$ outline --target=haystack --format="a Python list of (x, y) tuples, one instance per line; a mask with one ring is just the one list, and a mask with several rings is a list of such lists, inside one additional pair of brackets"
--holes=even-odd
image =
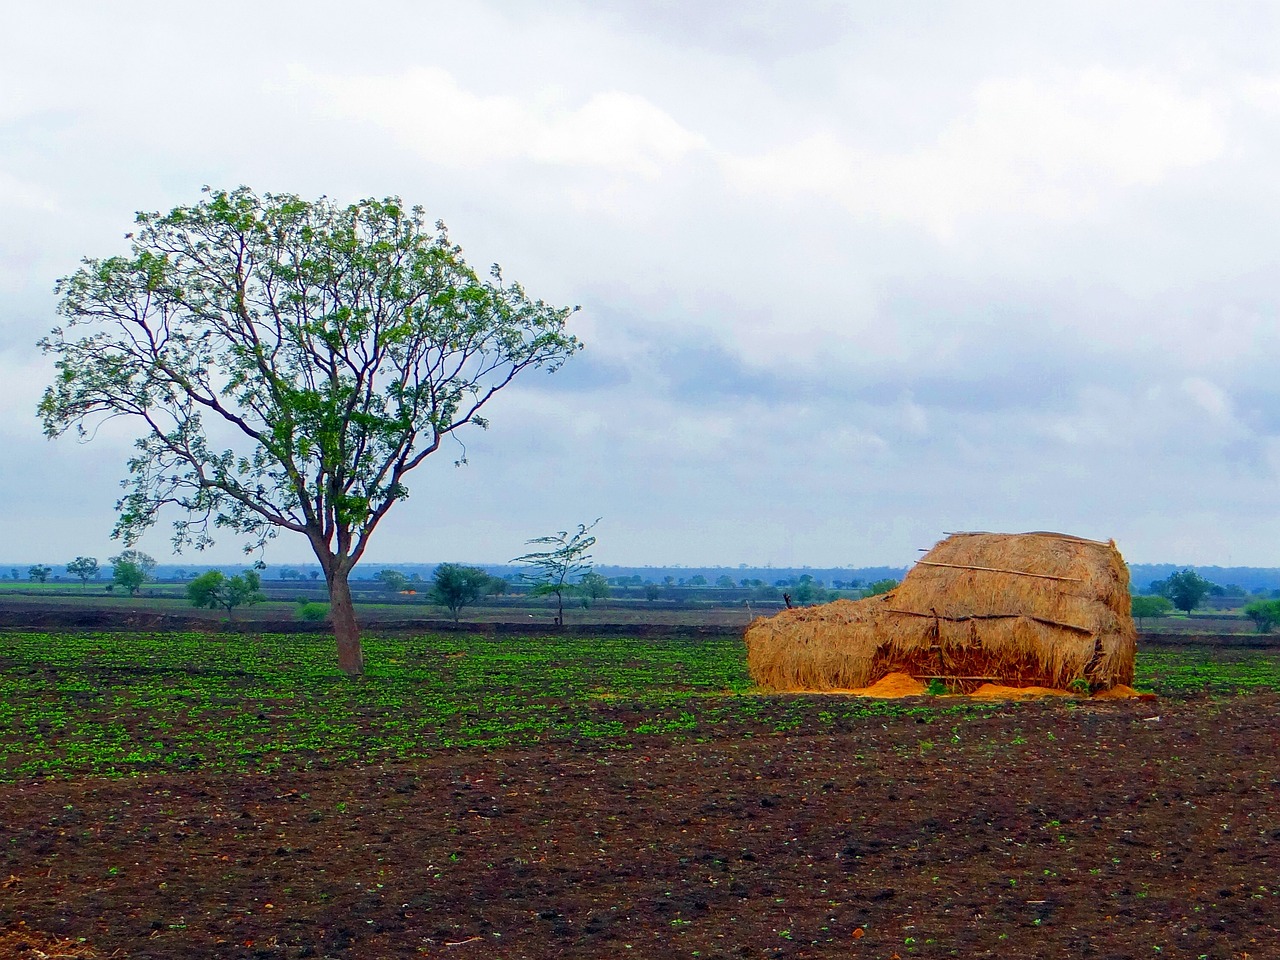
[(749, 669), (757, 683), (778, 690), (826, 690), (864, 687), (895, 671), (921, 679), (941, 678), (953, 692), (968, 692), (989, 681), (1017, 687), (1040, 686), (1063, 689), (1082, 677), (1096, 690), (1132, 682), (1137, 634), (1130, 613), (1129, 574), (1115, 545), (1061, 534), (1040, 532), (1023, 534), (964, 533), (951, 535), (926, 554), (891, 593), (871, 598), (790, 610), (754, 621), (746, 632)]

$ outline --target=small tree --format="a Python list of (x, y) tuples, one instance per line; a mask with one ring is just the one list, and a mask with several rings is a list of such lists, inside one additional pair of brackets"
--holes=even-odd
[(493, 578), (485, 571), (477, 567), (448, 563), (442, 563), (435, 568), (428, 596), (430, 602), (448, 609), (455, 623), (459, 622), (461, 609), (491, 592), (493, 588)]
[(1141, 626), (1144, 619), (1151, 617), (1163, 617), (1173, 609), (1173, 604), (1167, 597), (1159, 596), (1138, 595), (1131, 598), (1131, 613)]
[(1214, 584), (1189, 568), (1169, 575), (1165, 583), (1165, 594), (1176, 608), (1190, 614), (1210, 591)]
[(401, 572), (390, 568), (384, 568), (375, 575), (374, 579), (380, 581), (389, 593), (398, 593), (405, 589), (409, 579)]
[(600, 522), (598, 517), (591, 525), (579, 524), (576, 532), (560, 531), (555, 534), (526, 541), (530, 545), (542, 545), (552, 549), (534, 552), (514, 558), (511, 562), (525, 564), (533, 568), (533, 572), (522, 575), (532, 586), (530, 593), (534, 596), (555, 595), (557, 603), (556, 625), (563, 625), (563, 598), (580, 578), (592, 569), (590, 550), (597, 539), (589, 533)]
[(147, 579), (147, 575), (143, 567), (134, 561), (117, 559), (113, 565), (113, 584), (125, 588), (130, 594), (136, 596)]
[(231, 618), (236, 607), (258, 604), (267, 598), (261, 591), (261, 577), (255, 569), (228, 578), (221, 571), (213, 570), (197, 577), (188, 584), (187, 595), (193, 607), (212, 609), (224, 608)]
[(127, 549), (108, 559), (111, 564), (132, 563), (141, 569), (145, 578), (151, 578), (157, 566), (157, 561), (152, 557), (144, 552), (134, 549)]
[(1253, 622), (1258, 633), (1262, 634), (1269, 633), (1280, 620), (1280, 601), (1268, 600), (1259, 600), (1247, 604), (1243, 609), (1244, 616)]
[(98, 578), (100, 572), (98, 560), (93, 557), (79, 556), (65, 566), (67, 573), (81, 580), (82, 584), (82, 589), (87, 587), (89, 580)]
[(52, 572), (52, 568), (46, 565), (37, 564), (30, 567), (28, 571), (29, 579), (34, 582), (45, 583), (48, 579)]
[(582, 576), (575, 588), (577, 593), (584, 608), (588, 608), (595, 600), (607, 598), (611, 592), (607, 579), (598, 573), (591, 571)]

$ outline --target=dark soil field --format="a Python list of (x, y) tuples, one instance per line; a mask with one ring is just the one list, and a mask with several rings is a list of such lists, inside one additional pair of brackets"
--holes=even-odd
[[(429, 748), (383, 759), (302, 761), (298, 750), (267, 773), (251, 759), (194, 766), (153, 760), (130, 775), (9, 776), (0, 788), (0, 957), (252, 958), (857, 957), (1280, 958), (1280, 694), (1259, 686), (1254, 693), (1173, 692), (1150, 701), (1058, 700), (1016, 703), (921, 697), (868, 708), (837, 697), (732, 695), (687, 700), (688, 721), (663, 733), (643, 733), (660, 709), (639, 694), (594, 694), (581, 729), (614, 731), (605, 737), (550, 731), (518, 744)], [(0, 666), (22, 679), (32, 705), (74, 673), (81, 704), (97, 704), (80, 680), (108, 675), (67, 654), (42, 664), (13, 646)], [(464, 655), (442, 653), (440, 663), (500, 662), (502, 647), (478, 640)], [(122, 716), (131, 687), (117, 677), (102, 706)], [(1213, 671), (1211, 662), (1182, 652), (1167, 657), (1168, 669)], [(147, 686), (149, 706), (129, 703), (131, 731), (163, 706)]]

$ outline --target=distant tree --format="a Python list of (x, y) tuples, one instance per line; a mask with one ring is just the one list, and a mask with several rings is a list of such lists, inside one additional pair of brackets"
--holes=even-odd
[(716, 579), (716, 587), (723, 589), (730, 589), (734, 588), (735, 584), (731, 576), (726, 575), (722, 575)]
[(1242, 613), (1253, 622), (1258, 633), (1262, 634), (1270, 633), (1277, 623), (1280, 623), (1280, 601), (1270, 600), (1258, 600), (1244, 606)]
[(887, 578), (873, 581), (865, 586), (862, 591), (863, 597), (868, 597), (880, 595), (887, 593), (899, 586), (899, 581), (891, 578)]
[(85, 557), (79, 556), (65, 566), (67, 573), (81, 580), (83, 588), (87, 588), (87, 583), (92, 579), (96, 579), (100, 573), (98, 560), (93, 557)]
[(651, 582), (644, 585), (644, 595), (646, 600), (651, 601), (655, 601), (659, 598), (661, 591), (657, 584)]
[(279, 579), (286, 581), (295, 581), (301, 579), (301, 575), (299, 571), (290, 567), (284, 567), (279, 572)]
[(266, 598), (261, 591), (261, 577), (255, 569), (228, 578), (220, 570), (214, 570), (198, 576), (187, 585), (187, 595), (193, 607), (213, 609), (224, 608), (231, 617), (235, 608), (263, 602)]
[(116, 558), (113, 563), (113, 583), (126, 589), (130, 594), (136, 596), (147, 579), (147, 573), (141, 565), (131, 560), (123, 560)]
[(400, 571), (388, 568), (384, 568), (375, 575), (374, 579), (380, 581), (389, 592), (394, 593), (398, 593), (406, 588), (408, 580), (406, 576)]
[(134, 549), (126, 549), (116, 556), (109, 558), (109, 562), (115, 565), (122, 563), (130, 563), (136, 565), (142, 572), (145, 580), (151, 578), (158, 562), (152, 557), (144, 552)]
[(1190, 614), (1215, 585), (1189, 568), (1170, 575), (1166, 582), (1166, 595), (1176, 608)]
[(456, 624), (460, 621), (460, 609), (477, 601), (492, 590), (494, 578), (481, 568), (450, 563), (442, 563), (435, 568), (427, 597), (430, 602), (448, 609)]
[(174, 579), (179, 580), (186, 580), (188, 577), (188, 573), (185, 568), (177, 568), (174, 572)]
[(705, 576), (700, 574), (690, 577), (687, 583), (691, 586), (706, 586), (708, 582)]
[(594, 572), (588, 572), (582, 576), (575, 588), (575, 592), (578, 596), (584, 608), (589, 608), (595, 600), (607, 598), (610, 594), (610, 588), (607, 580), (601, 575)]
[(777, 600), (780, 595), (780, 588), (774, 585), (768, 584), (758, 580), (752, 590), (752, 598), (756, 600), (763, 601)]
[(46, 565), (38, 564), (29, 567), (28, 576), (31, 581), (43, 583), (47, 581), (52, 572), (52, 568)]
[(1136, 595), (1131, 598), (1131, 613), (1141, 626), (1145, 619), (1151, 617), (1163, 617), (1173, 609), (1173, 603), (1166, 596), (1152, 596)]
[(533, 552), (514, 558), (511, 562), (529, 565), (534, 571), (523, 576), (532, 585), (531, 594), (535, 596), (555, 595), (557, 603), (556, 625), (563, 625), (563, 597), (581, 577), (592, 570), (590, 551), (597, 538), (589, 533), (600, 522), (598, 517), (591, 525), (579, 524), (577, 532), (560, 531), (556, 534), (526, 541), (530, 545), (546, 546), (551, 549)]

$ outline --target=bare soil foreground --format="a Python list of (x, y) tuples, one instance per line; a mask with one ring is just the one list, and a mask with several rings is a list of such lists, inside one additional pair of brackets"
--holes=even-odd
[[(779, 732), (748, 718), (697, 731), (704, 742), (638, 736), (624, 749), (607, 741), (553, 740), (515, 748), (440, 751), (422, 760), (287, 773), (217, 772), (163, 773), (116, 780), (28, 781), (0, 785), (0, 948), (9, 956), (125, 956), (133, 958), (408, 957), (492, 958), (605, 957), (921, 957), (1280, 958), (1280, 694), (1265, 692), (1234, 697), (1009, 704), (955, 725), (937, 712), (860, 718)], [(830, 698), (795, 697), (801, 716), (824, 711)], [(615, 720), (634, 722), (620, 703)]]

